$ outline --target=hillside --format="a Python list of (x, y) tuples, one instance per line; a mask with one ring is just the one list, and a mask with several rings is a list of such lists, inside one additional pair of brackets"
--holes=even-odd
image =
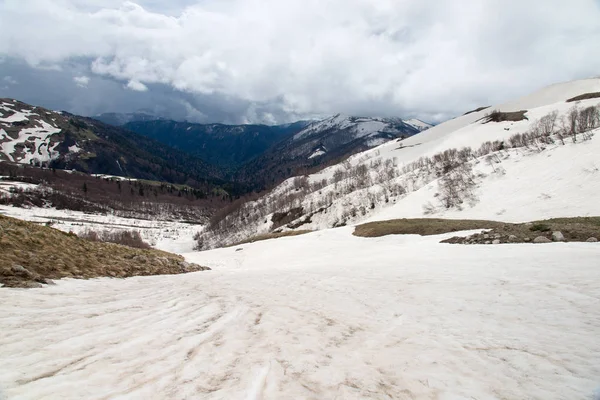
[(86, 173), (115, 175), (133, 178), (154, 180), (198, 186), (210, 182), (216, 185), (224, 184), (222, 170), (188, 154), (169, 147), (156, 141), (123, 129), (105, 124), (93, 119), (80, 117), (63, 112), (56, 112), (9, 99), (0, 99), (0, 160), (24, 164), (44, 166), (59, 169), (72, 169)]
[(260, 199), (233, 207), (214, 218), (201, 243), (208, 247), (242, 240), (252, 235), (291, 229), (320, 229), (357, 223), (362, 221), (435, 216), (520, 222), (555, 217), (600, 215), (600, 209), (594, 200), (599, 194), (597, 154), (600, 150), (597, 129), (599, 125), (599, 99), (592, 96), (576, 101), (567, 101), (574, 97), (600, 90), (600, 79), (589, 79), (554, 85), (514, 101), (466, 114), (400, 141), (392, 141), (353, 156), (341, 164), (332, 166), (314, 174), (288, 180)]
[(237, 179), (243, 182), (251, 182), (263, 188), (269, 187), (273, 184), (289, 177), (321, 169), (325, 166), (338, 162), (354, 154), (396, 139), (405, 139), (427, 129), (430, 125), (424, 123), (414, 124), (408, 123), (398, 118), (371, 118), (336, 115), (321, 121), (314, 122), (292, 136), (278, 143), (261, 155), (243, 166), (237, 174)]
[(169, 146), (200, 158), (208, 162), (230, 170), (236, 168), (263, 153), (275, 144), (303, 129), (309, 123), (302, 121), (291, 124), (274, 126), (260, 125), (197, 124), (193, 123), (164, 120), (156, 120), (152, 121), (137, 121), (125, 123), (124, 127), (145, 136), (156, 140)]
[(174, 274), (206, 270), (207, 268), (185, 263), (183, 257), (161, 251), (138, 249), (110, 243), (92, 242), (61, 231), (0, 215), (0, 284), (9, 287), (41, 287), (41, 284), (48, 284), (50, 279), (75, 278), (86, 279), (98, 277), (117, 277), (121, 278), (135, 276)]

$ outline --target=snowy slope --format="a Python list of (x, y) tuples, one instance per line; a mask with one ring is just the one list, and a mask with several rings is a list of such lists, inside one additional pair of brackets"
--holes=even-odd
[(431, 126), (418, 120), (405, 121), (398, 118), (353, 117), (339, 114), (334, 116), (311, 124), (301, 131), (294, 135), (293, 139), (296, 140), (304, 139), (311, 136), (320, 134), (323, 132), (333, 130), (340, 131), (344, 131), (347, 136), (352, 139), (357, 139), (372, 136), (376, 136), (385, 133), (411, 133), (411, 129), (417, 132), (427, 129)]
[(28, 290), (0, 289), (0, 390), (7, 399), (168, 399), (384, 399), (591, 399), (600, 382), (600, 310), (598, 306), (600, 245), (579, 243), (539, 245), (467, 246), (439, 244), (440, 237), (401, 236), (370, 239), (352, 237), (350, 227), (244, 246), (186, 255), (187, 259), (214, 268), (208, 273), (124, 279), (65, 280), (52, 287)]
[(420, 131), (421, 131), (432, 128), (434, 126), (430, 124), (425, 122), (418, 119), (414, 119), (404, 120), (403, 122), (414, 127)]
[[(25, 108), (18, 103), (7, 100), (0, 100), (0, 160), (5, 159), (9, 161), (27, 164), (48, 162), (58, 157), (60, 153), (55, 149), (60, 143), (56, 135), (62, 130), (44, 119), (40, 113), (45, 113), (45, 111), (36, 112), (35, 108)], [(18, 126), (27, 121), (27, 127), (14, 129), (15, 124)]]
[[(373, 220), (422, 217), (477, 218), (510, 221), (528, 221), (552, 217), (600, 215), (600, 204), (593, 199), (600, 198), (599, 167), (600, 138), (597, 130), (590, 131), (574, 143), (571, 137), (560, 139), (558, 135), (563, 129), (563, 121), (575, 106), (579, 111), (592, 106), (600, 113), (600, 98), (571, 102), (565, 100), (585, 93), (600, 92), (600, 79), (588, 79), (554, 85), (522, 98), (484, 110), (463, 115), (402, 140), (394, 140), (350, 157), (344, 162), (307, 176), (309, 185), (298, 186), (295, 179), (288, 180), (258, 201), (248, 204), (240, 214), (245, 223), (236, 223), (237, 216), (233, 215), (223, 223), (238, 227), (235, 231), (208, 232), (208, 247), (237, 241), (277, 229), (321, 229)], [(441, 207), (439, 185), (441, 172), (416, 166), (425, 159), (450, 149), (470, 148), (473, 152), (468, 163), (473, 169), (475, 184), (472, 189), (472, 201), (464, 203), (461, 209)], [(539, 131), (539, 121), (553, 112), (557, 112), (555, 127), (547, 142), (520, 148), (511, 148), (510, 139), (516, 135)], [(270, 222), (273, 213), (299, 207), (303, 208), (303, 215), (286, 226), (280, 227)], [(508, 112), (525, 111), (525, 119), (518, 121), (488, 122), (485, 116), (493, 110)], [(494, 141), (502, 143), (500, 151), (492, 150), (476, 155), (477, 151)], [(368, 172), (359, 183), (361, 166)]]

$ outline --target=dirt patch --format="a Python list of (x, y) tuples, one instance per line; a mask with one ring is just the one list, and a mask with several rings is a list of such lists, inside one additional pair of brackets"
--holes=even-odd
[(85, 279), (99, 277), (114, 277), (121, 278), (146, 275), (175, 274), (205, 270), (209, 268), (187, 263), (181, 256), (153, 249), (138, 249), (111, 243), (93, 242), (78, 237), (74, 234), (0, 215), (0, 283), (9, 287), (39, 287), (44, 283), (51, 283), (51, 280), (68, 277)]
[(394, 234), (402, 234), (435, 235), (446, 233), (453, 232), (477, 229), (490, 229), (500, 227), (503, 223), (494, 221), (478, 220), (457, 220), (426, 218), (421, 219), (400, 219), (372, 222), (356, 226), (353, 235), (363, 237), (379, 237)]
[(589, 92), (591, 93), (587, 93), (580, 95), (576, 96), (565, 101), (568, 102), (572, 102), (589, 99), (596, 98), (600, 98), (600, 92)]
[(272, 229), (275, 229), (291, 222), (299, 218), (303, 215), (303, 207), (297, 207), (284, 212), (277, 212), (273, 214), (271, 220), (273, 224)]
[(504, 122), (508, 121), (515, 122), (529, 119), (525, 115), (527, 112), (527, 110), (523, 110), (510, 112), (503, 112), (496, 110), (494, 110), (481, 119), (485, 122), (482, 123), (499, 122)]
[(291, 231), (270, 233), (254, 236), (250, 238), (244, 240), (228, 246), (226, 247), (233, 247), (239, 245), (257, 242), (258, 241), (262, 241), (272, 239), (302, 235), (304, 234), (314, 232), (310, 230), (298, 230), (296, 231)]

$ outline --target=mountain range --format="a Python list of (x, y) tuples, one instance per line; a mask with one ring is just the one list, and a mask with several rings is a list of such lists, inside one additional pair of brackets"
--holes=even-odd
[(0, 160), (63, 169), (72, 169), (93, 174), (105, 174), (186, 184), (193, 186), (209, 181), (227, 185), (235, 192), (265, 189), (293, 175), (318, 169), (356, 153), (392, 140), (407, 138), (431, 126), (419, 120), (404, 120), (397, 118), (373, 118), (336, 115), (321, 121), (302, 121), (276, 126), (260, 125), (199, 124), (161, 119), (144, 112), (125, 114), (114, 113), (102, 114), (95, 119), (45, 109), (10, 99), (1, 99), (0, 108)]

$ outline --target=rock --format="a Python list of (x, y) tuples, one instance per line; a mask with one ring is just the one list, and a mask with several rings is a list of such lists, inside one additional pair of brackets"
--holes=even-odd
[(19, 285), (19, 287), (26, 288), (41, 288), (43, 287), (41, 283), (36, 282), (32, 281), (24, 281), (26, 282), (21, 282)]
[(492, 244), (492, 242), (490, 241), (485, 241), (485, 244)]
[(531, 242), (531, 239), (527, 237), (525, 239), (524, 237), (524, 242)]
[(501, 243), (502, 242), (498, 239), (496, 239), (491, 243), (496, 245)]
[(238, 248), (234, 251), (239, 252), (237, 251), (241, 251), (244, 249), (242, 248)]
[(565, 241), (565, 238), (561, 231), (554, 231), (552, 234), (552, 240), (555, 241)]
[(498, 233), (494, 235), (495, 240), (496, 239), (500, 239), (501, 238), (501, 234)]
[(518, 241), (518, 237), (514, 235), (510, 235), (508, 238), (509, 241), (512, 242), (516, 242)]
[(20, 265), (14, 265), (12, 268), (12, 272), (16, 275), (20, 277), (30, 279), (34, 279), (35, 275), (27, 269)]
[(551, 243), (551, 240), (544, 236), (538, 236), (532, 241), (535, 243)]
[(489, 239), (490, 235), (488, 234), (484, 234), (483, 237), (485, 239)]
[(590, 242), (590, 243), (594, 242), (598, 242), (598, 239), (594, 237), (591, 237), (587, 239), (586, 242)]

